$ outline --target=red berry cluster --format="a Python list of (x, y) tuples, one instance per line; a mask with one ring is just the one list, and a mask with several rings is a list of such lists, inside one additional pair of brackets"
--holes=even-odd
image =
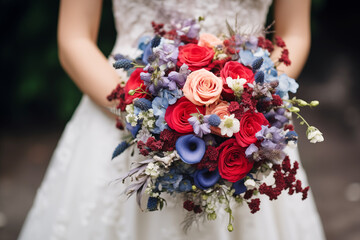
[(222, 68), (223, 68), (226, 63), (227, 62), (231, 60), (231, 57), (227, 57), (227, 58), (219, 60), (215, 60), (208, 66), (212, 69), (210, 71), (214, 73), (214, 75), (218, 76), (219, 78), (220, 76), (220, 72)]
[(273, 94), (272, 97), (271, 104), (274, 106), (281, 106), (283, 103), (283, 101), (279, 95)]
[(163, 36), (167, 33), (166, 32), (163, 28), (164, 28), (164, 24), (162, 23), (160, 23), (158, 24), (153, 21), (152, 20), (151, 24), (153, 28), (155, 34), (158, 35)]
[(261, 36), (261, 37), (258, 38), (258, 47), (260, 47), (266, 49), (271, 53), (274, 49), (273, 43), (268, 39), (265, 38)]
[(119, 102), (117, 106), (117, 108), (121, 110), (121, 111), (125, 111), (126, 106), (125, 101), (125, 91), (123, 87), (122, 88), (120, 84), (118, 84), (114, 90), (107, 96), (107, 100), (109, 101), (118, 100)]
[(205, 153), (203, 158), (202, 159), (197, 165), (197, 169), (201, 169), (206, 168), (210, 171), (215, 171), (218, 165), (218, 158), (219, 152), (216, 147), (212, 146), (208, 146)]
[(285, 132), (286, 130), (293, 131), (294, 131), (294, 126), (291, 124), (286, 124), (284, 127)]
[(146, 156), (148, 155), (150, 151), (157, 151), (161, 150), (163, 146), (163, 142), (159, 140), (157, 140), (153, 137), (149, 137), (145, 143), (142, 141), (138, 141), (137, 146), (139, 150), (142, 155)]
[(163, 143), (162, 151), (173, 151), (175, 148), (176, 140), (181, 136), (179, 133), (166, 129), (164, 129), (160, 134), (160, 139)]
[(235, 38), (233, 35), (231, 38), (227, 39), (226, 38), (223, 42), (224, 48), (225, 46), (224, 52), (229, 55), (233, 55), (239, 52), (238, 51), (237, 49), (236, 51), (236, 43)]
[(288, 192), (291, 196), (294, 192), (298, 193), (302, 192), (302, 198), (303, 200), (307, 198), (307, 194), (309, 189), (309, 187), (302, 188), (301, 181), (296, 179), (295, 175), (299, 167), (299, 163), (294, 161), (293, 167), (291, 167), (290, 158), (286, 156), (281, 165), (273, 165), (273, 170), (275, 171), (274, 175), (275, 181), (275, 187), (266, 185), (264, 182), (259, 188), (259, 192), (268, 196), (272, 200), (276, 199), (280, 195), (282, 191), (288, 189)]
[(121, 119), (119, 118), (117, 118), (116, 121), (116, 128), (118, 128), (120, 130), (124, 130), (124, 125)]
[(182, 42), (186, 44), (192, 43), (194, 44), (198, 44), (198, 39), (194, 38), (190, 38), (185, 35), (181, 35), (183, 36), (180, 36), (181, 43)]
[(252, 96), (252, 89), (250, 88), (245, 88), (243, 93), (241, 96), (241, 104), (235, 101), (230, 102), (230, 104), (228, 108), (228, 111), (232, 114), (234, 114), (237, 119), (241, 119), (246, 110), (252, 112), (254, 112), (258, 109), (256, 109), (258, 101)]
[(248, 205), (250, 209), (252, 214), (253, 214), (260, 210), (260, 202), (261, 202), (259, 198), (255, 198), (257, 199), (253, 199), (249, 202), (247, 202)]
[(194, 213), (201, 213), (202, 211), (202, 209), (200, 205), (195, 205), (193, 201), (187, 200), (183, 203), (183, 206), (186, 210), (190, 211), (194, 211)]
[(291, 62), (289, 58), (289, 52), (287, 48), (285, 43), (280, 36), (276, 36), (275, 38), (276, 44), (278, 47), (282, 48), (281, 57), (279, 58), (279, 62), (283, 62), (286, 66), (288, 66), (292, 63)]

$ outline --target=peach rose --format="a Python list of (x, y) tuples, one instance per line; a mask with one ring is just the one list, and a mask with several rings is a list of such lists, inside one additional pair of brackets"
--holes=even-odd
[(222, 45), (222, 41), (214, 35), (207, 33), (202, 33), (200, 36), (200, 38), (198, 44), (199, 46), (212, 48), (218, 45)]
[(184, 86), (182, 90), (183, 90), (184, 96), (193, 103), (200, 106), (205, 105), (207, 106), (217, 101), (220, 97), (222, 90), (222, 79), (216, 76), (212, 73), (204, 69), (194, 71), (189, 74), (187, 78)]
[(221, 119), (224, 119), (224, 116), (230, 116), (230, 112), (228, 110), (229, 103), (226, 101), (221, 100), (217, 102), (212, 104), (206, 108), (206, 115), (214, 114), (218, 115)]

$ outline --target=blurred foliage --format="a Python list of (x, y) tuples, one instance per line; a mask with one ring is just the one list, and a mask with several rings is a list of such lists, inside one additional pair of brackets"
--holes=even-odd
[[(58, 60), (56, 36), (59, 2), (35, 0), (29, 1), (1, 1), (0, 16), (1, 28), (4, 34), (1, 38), (1, 56), (2, 90), (1, 99), (3, 104), (1, 122), (11, 122), (15, 123), (27, 121), (45, 123), (49, 121), (65, 122), (70, 118), (81, 97), (81, 93), (62, 69)], [(105, 0), (103, 10), (102, 21), (99, 36), (99, 46), (105, 55), (109, 54), (115, 41), (115, 33), (110, 0)]]
[[(59, 1), (47, 1), (35, 0), (29, 1), (21, 0), (15, 1), (1, 0), (0, 21), (2, 31), (1, 44), (1, 73), (2, 91), (1, 98), (2, 102), (1, 123), (39, 122), (44, 123), (57, 121), (63, 123), (70, 118), (81, 97), (80, 92), (62, 69), (58, 61), (56, 39), (57, 22)], [(343, 11), (344, 7), (336, 1), (326, 0), (312, 0), (312, 29), (313, 45), (317, 46), (328, 36), (323, 33), (334, 31), (325, 27), (330, 28), (335, 27), (340, 29), (341, 34), (346, 34), (347, 29), (343, 21), (336, 21), (340, 18), (348, 23), (353, 22), (356, 15)], [(104, 0), (102, 19), (99, 36), (99, 46), (105, 55), (109, 54), (115, 41), (115, 33), (112, 12), (111, 0)], [(326, 47), (321, 50), (316, 49), (318, 58), (311, 57), (310, 63), (317, 67), (322, 63), (322, 51), (327, 51)], [(334, 34), (328, 39), (336, 41), (340, 34)], [(268, 18), (268, 23), (273, 22), (271, 13)], [(358, 46), (356, 42), (343, 45)], [(347, 40), (354, 42), (357, 38)], [(336, 18), (332, 16), (336, 13)]]

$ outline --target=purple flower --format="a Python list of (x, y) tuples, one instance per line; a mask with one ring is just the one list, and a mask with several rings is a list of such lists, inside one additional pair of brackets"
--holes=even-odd
[[(204, 134), (205, 135), (208, 134), (211, 132), (210, 128), (210, 124), (205, 120), (206, 118), (202, 116), (204, 115), (198, 115), (200, 116), (195, 116), (191, 117), (188, 119), (189, 123), (193, 126), (194, 132), (196, 135), (202, 138)], [(203, 118), (204, 120), (202, 121), (201, 122), (199, 118)]]
[(268, 112), (264, 114), (265, 118), (269, 121), (270, 125), (273, 126), (277, 128), (282, 128), (284, 125), (285, 124), (289, 122), (289, 120), (285, 115), (284, 117), (285, 111), (285, 109), (283, 108), (279, 108), (275, 111), (272, 109)]
[(174, 44), (166, 43), (162, 40), (161, 45), (154, 49), (154, 52), (158, 55), (159, 59), (159, 66), (166, 64), (168, 68), (171, 68), (175, 66), (177, 62), (178, 54), (179, 53), (178, 49)]
[(253, 143), (254, 144), (249, 145), (245, 152), (246, 157), (248, 157), (253, 156), (251, 155), (259, 150), (257, 146)]
[(198, 38), (199, 33), (200, 29), (200, 25), (197, 23), (195, 19), (186, 19), (181, 21), (175, 22), (172, 24), (175, 26), (178, 36), (182, 36), (184, 35), (188, 37), (189, 38)]
[(262, 140), (261, 145), (262, 147), (270, 149), (276, 149), (280, 150), (284, 148), (285, 146), (284, 142), (285, 140), (282, 129), (277, 128), (273, 126), (269, 128), (269, 127), (263, 125), (261, 130), (255, 134), (255, 135), (258, 140)]
[(176, 83), (181, 89), (184, 85), (187, 77), (189, 75), (191, 71), (189, 70), (187, 65), (185, 64), (184, 64), (180, 67), (179, 72), (173, 71), (169, 73), (168, 78), (170, 81)]

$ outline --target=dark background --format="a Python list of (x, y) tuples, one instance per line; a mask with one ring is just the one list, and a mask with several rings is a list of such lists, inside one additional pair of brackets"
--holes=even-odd
[[(35, 192), (41, 181), (53, 151), (64, 127), (81, 98), (81, 93), (60, 67), (57, 55), (56, 36), (58, 1), (24, 0), (13, 1), (2, 0), (0, 9), (1, 39), (1, 69), (0, 148), (0, 239), (16, 239), (27, 212), (31, 205)], [(359, 55), (360, 49), (358, 34), (360, 21), (358, 15), (358, 10), (350, 1), (320, 0), (312, 0), (312, 46), (309, 59), (299, 80), (300, 86), (297, 96), (306, 100), (318, 99), (321, 105), (315, 109), (303, 109), (303, 114), (310, 123), (320, 128), (325, 137), (325, 142), (314, 145), (306, 140), (305, 127), (296, 124), (300, 138), (299, 146), (302, 158), (324, 227), (328, 239), (354, 240), (360, 238), (360, 111)], [(111, 5), (111, 1), (105, 0), (99, 38), (99, 46), (105, 55), (109, 54), (115, 40), (115, 33)], [(272, 22), (270, 14), (268, 22)]]

